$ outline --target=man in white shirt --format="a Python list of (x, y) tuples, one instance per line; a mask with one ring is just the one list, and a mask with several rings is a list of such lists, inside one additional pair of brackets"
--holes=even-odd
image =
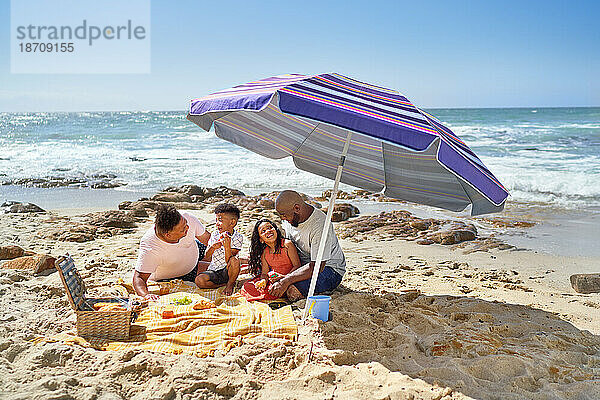
[[(296, 245), (302, 266), (271, 285), (270, 293), (274, 296), (281, 297), (284, 293), (291, 300), (307, 296), (312, 274), (314, 268), (326, 218), (323, 212), (304, 202), (301, 196), (295, 191), (286, 190), (281, 193), (276, 200), (276, 209), (283, 221), (282, 225), (287, 237)], [(315, 290), (315, 294), (331, 291), (339, 285), (345, 272), (346, 261), (340, 245), (332, 225), (331, 224), (328, 234)]]
[(133, 277), (133, 286), (137, 294), (154, 301), (159, 297), (148, 292), (147, 282), (149, 278), (154, 281), (162, 280), (179, 279), (194, 282), (197, 275), (200, 262), (203, 258), (210, 235), (200, 221), (192, 215), (187, 213), (180, 214), (173, 205), (160, 205), (157, 210), (155, 224), (147, 230), (141, 240)]

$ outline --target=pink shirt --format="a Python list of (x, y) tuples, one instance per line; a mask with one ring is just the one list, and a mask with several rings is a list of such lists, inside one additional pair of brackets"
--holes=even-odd
[(198, 261), (199, 253), (198, 247), (196, 243), (196, 236), (200, 236), (205, 232), (205, 228), (199, 220), (194, 216), (188, 213), (182, 213), (188, 224), (188, 231), (186, 235), (176, 243), (168, 243), (159, 238), (156, 234), (154, 225), (148, 229), (140, 241), (140, 245), (135, 270), (144, 273), (151, 273), (150, 280), (158, 280), (178, 277), (186, 274), (196, 267)]

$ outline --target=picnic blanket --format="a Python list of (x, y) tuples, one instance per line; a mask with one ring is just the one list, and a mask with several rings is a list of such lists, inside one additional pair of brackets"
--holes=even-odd
[[(139, 349), (178, 354), (184, 353), (205, 356), (213, 355), (216, 350), (227, 351), (233, 347), (252, 340), (260, 336), (283, 339), (293, 341), (297, 336), (297, 327), (290, 305), (273, 311), (267, 304), (257, 302), (249, 303), (242, 295), (224, 296), (221, 288), (214, 290), (205, 290), (190, 286), (182, 281), (161, 282), (152, 290), (163, 294), (158, 302), (153, 303), (141, 311), (130, 332), (130, 338), (126, 341), (110, 341), (98, 338), (83, 338), (78, 336), (75, 330), (61, 333), (48, 338), (41, 338), (37, 341), (60, 341), (70, 344), (77, 344), (102, 350), (116, 350)], [(196, 310), (192, 307), (199, 302), (211, 305), (204, 309)], [(174, 317), (170, 318), (163, 318), (163, 310), (173, 310)], [(182, 305), (173, 304), (185, 297), (191, 300), (190, 304)], [(121, 284), (124, 295), (132, 289), (126, 284)]]

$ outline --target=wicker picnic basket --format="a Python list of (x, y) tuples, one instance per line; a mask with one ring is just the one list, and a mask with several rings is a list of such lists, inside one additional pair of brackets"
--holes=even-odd
[[(58, 272), (64, 285), (69, 302), (76, 314), (77, 320), (76, 324), (78, 335), (84, 337), (94, 337), (115, 340), (123, 340), (129, 338), (131, 323), (135, 317), (135, 313), (128, 308), (128, 298), (87, 298), (85, 285), (74, 264), (73, 259), (69, 256), (57, 258), (55, 265)], [(95, 311), (93, 305), (97, 303), (115, 303), (127, 308), (122, 311)]]

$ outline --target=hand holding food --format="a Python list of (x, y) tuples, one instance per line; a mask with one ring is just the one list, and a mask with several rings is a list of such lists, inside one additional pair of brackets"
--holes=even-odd
[(254, 286), (259, 290), (265, 290), (267, 284), (267, 280), (266, 279), (262, 279), (254, 283)]
[(221, 235), (221, 237), (220, 242), (225, 246), (231, 246), (231, 238), (228, 233), (229, 232), (223, 232)]

